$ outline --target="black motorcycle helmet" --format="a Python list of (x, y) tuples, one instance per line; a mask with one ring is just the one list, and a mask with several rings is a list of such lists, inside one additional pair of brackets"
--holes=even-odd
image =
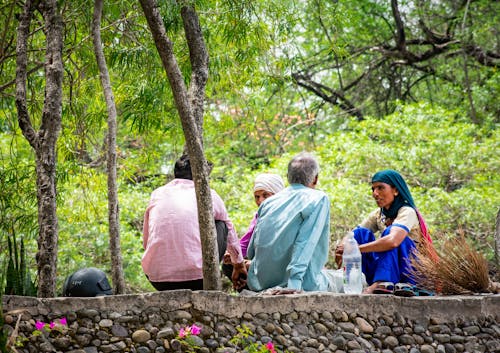
[(68, 297), (91, 297), (109, 295), (113, 295), (112, 289), (104, 272), (94, 267), (80, 269), (66, 278), (63, 288), (63, 296)]

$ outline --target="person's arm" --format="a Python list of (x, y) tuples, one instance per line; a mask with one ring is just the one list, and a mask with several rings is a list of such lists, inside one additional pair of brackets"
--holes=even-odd
[[(390, 231), (388, 235), (380, 238), (376, 240), (369, 243), (359, 245), (359, 249), (361, 253), (374, 252), (381, 252), (390, 250), (395, 248), (399, 246), (403, 241), (408, 234), (408, 231), (405, 229), (397, 226), (393, 226)], [(335, 250), (335, 263), (339, 269), (342, 265), (344, 247), (344, 243), (340, 243)]]
[(247, 282), (247, 268), (245, 262), (240, 262), (242, 263), (233, 264), (233, 271), (231, 279), (232, 279), (234, 289), (238, 290), (244, 288)]
[(360, 252), (377, 252), (391, 250), (399, 246), (408, 235), (411, 229), (418, 225), (418, 218), (414, 209), (410, 207), (403, 207), (399, 209), (397, 216), (392, 224), (389, 234), (374, 241), (366, 244), (360, 245)]
[(309, 206), (313, 208), (304, 220), (302, 224), (295, 242), (292, 254), (291, 261), (287, 267), (289, 274), (287, 288), (297, 290), (302, 290), (302, 284), (304, 275), (311, 261), (313, 255), (320, 241), (325, 240), (328, 244), (329, 234), (330, 208), (330, 202), (325, 194), (318, 203)]
[(229, 219), (224, 203), (218, 194), (212, 190), (212, 197), (214, 214), (214, 218), (225, 222), (228, 228), (227, 251), (229, 253), (233, 266), (232, 281), (234, 289), (241, 289), (246, 285), (247, 271), (242, 254), (240, 243), (235, 229), (232, 223)]
[(401, 227), (393, 226), (390, 230), (389, 234), (374, 241), (369, 243), (359, 245), (360, 252), (364, 253), (369, 252), (379, 252), (391, 250), (397, 247), (401, 244), (408, 234), (407, 230)]
[(230, 220), (227, 211), (223, 202), (219, 195), (212, 189), (212, 196), (213, 208), (214, 216), (215, 220), (219, 220), (225, 222), (228, 229), (227, 250), (231, 257), (231, 262), (234, 264), (241, 263), (243, 262), (243, 258), (239, 241), (235, 228), (233, 224)]
[(251, 222), (247, 231), (242, 237), (240, 240), (240, 244), (243, 256), (246, 257), (247, 253), (248, 246), (252, 237), (255, 227), (257, 220), (257, 214), (256, 212)]
[(147, 246), (149, 237), (149, 216), (150, 210), (152, 206), (151, 203), (150, 203), (147, 208), (144, 215), (143, 230), (143, 249), (145, 250)]
[[(380, 208), (376, 210), (371, 212), (358, 226), (369, 229), (374, 233), (378, 230), (377, 223), (377, 217), (380, 212)], [(344, 244), (343, 243), (344, 239), (341, 239), (338, 243), (335, 248), (334, 256), (335, 256), (334, 260), (337, 266), (337, 268), (341, 268), (343, 259)]]

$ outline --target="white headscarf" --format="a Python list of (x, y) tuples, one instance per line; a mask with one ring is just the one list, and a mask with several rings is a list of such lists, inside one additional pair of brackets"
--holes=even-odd
[(284, 188), (284, 184), (283, 180), (279, 175), (275, 174), (268, 173), (258, 174), (254, 183), (254, 191), (263, 190), (275, 194), (282, 190)]

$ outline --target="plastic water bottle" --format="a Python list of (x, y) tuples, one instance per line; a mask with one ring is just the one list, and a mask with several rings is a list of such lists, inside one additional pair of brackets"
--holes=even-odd
[(349, 294), (360, 294), (363, 288), (362, 281), (361, 253), (353, 232), (349, 232), (344, 240), (344, 249), (342, 262), (343, 264), (343, 283), (344, 293)]

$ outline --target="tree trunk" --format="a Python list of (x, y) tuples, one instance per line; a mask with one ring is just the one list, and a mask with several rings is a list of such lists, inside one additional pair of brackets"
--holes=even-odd
[(101, 34), (100, 29), (103, 4), (103, 0), (95, 0), (94, 12), (92, 29), (94, 49), (99, 71), (108, 113), (108, 124), (107, 145), (108, 149), (107, 160), (108, 188), (108, 211), (110, 244), (111, 266), (114, 294), (123, 294), (125, 291), (125, 283), (123, 271), (120, 241), (119, 208), (117, 189), (116, 150), (117, 112), (107, 67), (101, 41)]
[(166, 33), (165, 27), (157, 4), (155, 0), (139, 0), (147, 20), (171, 87), (184, 132), (188, 154), (190, 158), (197, 199), (198, 213), (203, 259), (204, 290), (220, 290), (220, 279), (215, 227), (211, 194), (208, 177), (209, 173), (208, 165), (203, 151), (202, 138), (203, 105), (205, 97), (205, 88), (208, 75), (208, 56), (196, 11), (189, 5), (183, 3), (181, 10), (186, 38), (189, 47), (192, 72), (190, 86), (188, 92), (182, 75), (173, 52), (172, 43)]
[(463, 18), (462, 23), (462, 36), (464, 37), (462, 41), (463, 49), (463, 57), (464, 79), (464, 85), (466, 89), (467, 97), (469, 102), (470, 112), (471, 121), (476, 124), (480, 123), (478, 122), (477, 116), (473, 98), (472, 93), (471, 84), (469, 78), (468, 66), (467, 62), (466, 39), (466, 23), (468, 11), (469, 10), (470, 0), (467, 0), (466, 4)]
[(32, 125), (27, 107), (26, 88), (27, 81), (28, 43), (30, 25), (35, 6), (31, 0), (27, 0), (24, 5), (22, 14), (19, 21), (17, 46), (16, 51), (17, 56), (16, 85), (16, 105), (18, 112), (18, 122), (23, 134), (35, 151), (39, 233), (38, 240), (38, 252), (36, 256), (38, 273), (38, 297), (55, 297), (58, 241), (58, 221), (56, 211), (56, 145), (61, 126), (63, 66), (62, 59), (62, 21), (57, 9), (56, 0), (49, 0), (38, 4), (45, 23), (46, 47), (45, 70), (46, 85), (45, 90), (45, 97), (40, 128), (37, 132)]

